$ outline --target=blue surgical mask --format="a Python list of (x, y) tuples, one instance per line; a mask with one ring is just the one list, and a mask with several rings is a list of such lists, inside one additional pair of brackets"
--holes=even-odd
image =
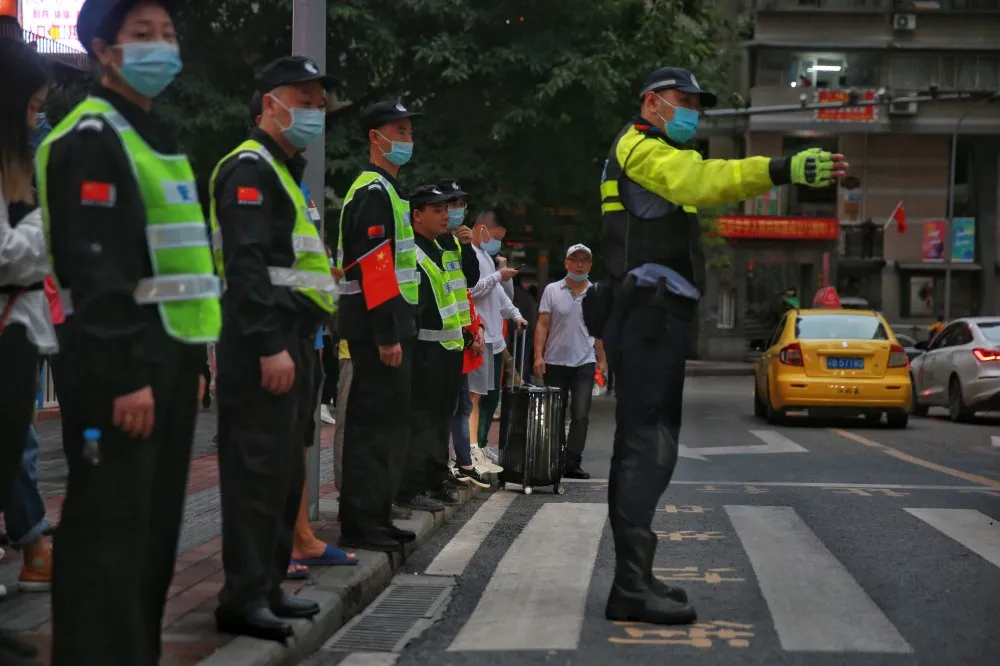
[(170, 84), (183, 67), (178, 46), (167, 42), (130, 42), (120, 46), (123, 53), (123, 64), (121, 68), (115, 68), (129, 86), (138, 93), (150, 98), (158, 95)]
[(577, 274), (571, 272), (567, 272), (567, 277), (571, 280), (577, 282), (583, 282), (589, 279), (589, 273)]
[[(409, 142), (391, 141), (391, 148), (388, 153), (382, 152), (387, 160), (398, 166), (404, 165), (411, 159), (413, 152), (413, 143)], [(388, 139), (379, 133), (384, 138)]]
[(699, 113), (693, 110), (673, 105), (663, 98), (658, 96), (659, 99), (669, 106), (674, 109), (674, 116), (670, 121), (666, 121), (661, 114), (660, 117), (665, 123), (666, 132), (669, 138), (678, 143), (684, 143), (695, 137), (699, 123), (700, 117)]
[(296, 148), (303, 149), (324, 133), (325, 127), (325, 113), (324, 109), (300, 108), (289, 109), (279, 100), (272, 96), (275, 101), (291, 114), (291, 124), (287, 127), (281, 127), (282, 135)]
[(448, 225), (448, 230), (455, 230), (463, 223), (466, 214), (466, 210), (465, 206), (460, 208), (453, 208), (448, 211), (449, 218)]

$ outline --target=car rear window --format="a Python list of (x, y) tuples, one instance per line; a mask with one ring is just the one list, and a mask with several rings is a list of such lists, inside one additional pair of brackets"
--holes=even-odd
[(992, 342), (1000, 342), (1000, 321), (993, 321), (989, 322), (981, 322), (976, 324), (986, 338)]
[(863, 340), (888, 340), (888, 335), (880, 319), (873, 315), (839, 314), (811, 314), (798, 316), (796, 322), (796, 338), (803, 340), (842, 339)]

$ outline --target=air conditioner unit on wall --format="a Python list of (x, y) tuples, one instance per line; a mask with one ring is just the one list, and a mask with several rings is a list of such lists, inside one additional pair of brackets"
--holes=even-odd
[(897, 101), (890, 104), (888, 111), (888, 115), (897, 117), (904, 116), (913, 116), (917, 115), (918, 109), (918, 103), (914, 101)]
[(917, 18), (916, 14), (903, 13), (893, 14), (893, 30), (900, 32), (910, 32), (915, 31)]

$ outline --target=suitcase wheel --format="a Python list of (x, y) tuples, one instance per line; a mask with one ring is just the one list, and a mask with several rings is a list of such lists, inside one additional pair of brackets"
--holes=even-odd
[(566, 491), (565, 487), (559, 484), (556, 484), (553, 488), (555, 494), (560, 495), (564, 495)]
[(531, 495), (533, 492), (533, 488), (530, 486), (525, 486), (522, 491), (524, 495)]

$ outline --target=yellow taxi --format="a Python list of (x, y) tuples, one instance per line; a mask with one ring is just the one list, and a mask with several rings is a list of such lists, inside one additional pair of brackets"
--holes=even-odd
[(754, 415), (774, 424), (783, 421), (788, 412), (807, 411), (810, 416), (862, 416), (871, 421), (878, 421), (885, 413), (889, 427), (904, 428), (907, 424), (912, 392), (907, 355), (883, 317), (873, 310), (842, 309), (835, 291), (827, 287), (818, 293), (813, 309), (793, 308), (785, 312), (755, 367)]

